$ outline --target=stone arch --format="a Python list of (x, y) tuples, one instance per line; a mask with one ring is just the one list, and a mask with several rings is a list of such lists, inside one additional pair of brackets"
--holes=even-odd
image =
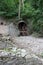
[(19, 21), (18, 26), (19, 32), (20, 30), (20, 35), (23, 36), (27, 36), (28, 34), (27, 29), (27, 25), (25, 21)]
[(20, 21), (18, 24), (18, 29), (21, 30), (22, 30), (22, 27), (25, 26), (27, 27), (27, 25), (24, 21)]

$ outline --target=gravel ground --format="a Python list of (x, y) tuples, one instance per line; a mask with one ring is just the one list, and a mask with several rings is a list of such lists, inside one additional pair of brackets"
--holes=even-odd
[(33, 53), (39, 54), (43, 53), (43, 38), (37, 38), (30, 36), (25, 36), (23, 37), (17, 37), (13, 38), (13, 42), (15, 42), (15, 46), (16, 45), (21, 48), (24, 48), (28, 50), (31, 49)]
[[(12, 44), (14, 46), (25, 49), (27, 52), (26, 51), (27, 55), (26, 56), (22, 58), (23, 57), (16, 57), (14, 58), (10, 61), (6, 62), (0, 61), (0, 65), (43, 65), (43, 58), (38, 57), (36, 54), (41, 54), (43, 51), (43, 38), (37, 38), (30, 36), (18, 37), (14, 37), (12, 38), (9, 36), (5, 37), (3, 37), (1, 38), (0, 36), (0, 48), (4, 47), (5, 49), (6, 46), (9, 47), (7, 46), (11, 47), (10, 44)], [(9, 38), (10, 38), (10, 39), (9, 40)]]

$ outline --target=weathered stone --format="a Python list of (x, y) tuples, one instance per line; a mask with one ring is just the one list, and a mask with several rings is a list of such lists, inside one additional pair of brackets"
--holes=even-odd
[(0, 34), (4, 35), (8, 35), (9, 34), (8, 31), (9, 33), (8, 27), (9, 26), (0, 25)]
[(35, 58), (30, 58), (26, 60), (26, 65), (43, 65), (41, 61)]

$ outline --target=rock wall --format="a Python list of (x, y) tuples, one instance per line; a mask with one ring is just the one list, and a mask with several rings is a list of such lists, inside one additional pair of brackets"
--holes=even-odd
[(0, 25), (0, 34), (4, 35), (8, 35), (12, 36), (12, 37), (20, 35), (19, 34), (19, 32), (17, 26), (13, 25), (13, 23), (12, 23), (8, 25)]
[(17, 26), (15, 24), (14, 26), (12, 22), (9, 26), (9, 32), (10, 36), (14, 37), (19, 35), (19, 31)]

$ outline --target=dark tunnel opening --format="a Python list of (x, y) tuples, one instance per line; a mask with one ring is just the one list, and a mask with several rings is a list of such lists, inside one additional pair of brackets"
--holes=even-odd
[(27, 24), (24, 22), (20, 21), (18, 24), (18, 28), (20, 32), (20, 36), (27, 36), (28, 34), (27, 28)]

